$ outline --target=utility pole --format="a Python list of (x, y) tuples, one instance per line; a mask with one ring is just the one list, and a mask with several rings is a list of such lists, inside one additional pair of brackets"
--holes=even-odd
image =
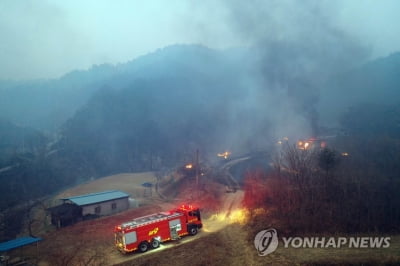
[(196, 183), (197, 199), (199, 196), (199, 151), (200, 150), (196, 149), (196, 170), (195, 168), (196, 172)]

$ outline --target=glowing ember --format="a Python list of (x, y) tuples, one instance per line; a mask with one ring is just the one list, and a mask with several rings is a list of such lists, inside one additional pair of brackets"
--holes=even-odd
[(348, 156), (350, 155), (346, 152), (341, 153), (342, 156)]
[(305, 142), (304, 145), (304, 149), (307, 149), (309, 146), (310, 145), (309, 142)]
[(222, 158), (226, 159), (230, 156), (231, 152), (226, 151), (223, 153), (218, 153), (217, 156), (220, 157), (224, 157)]
[(268, 212), (263, 208), (255, 208), (257, 209), (253, 209), (253, 214), (256, 215), (264, 215)]
[(288, 138), (286, 137), (284, 137), (280, 139), (277, 141), (277, 144), (281, 145), (285, 142), (286, 144), (288, 142)]
[(193, 167), (193, 165), (192, 164), (188, 164), (184, 167), (187, 169), (192, 169)]
[(303, 141), (301, 140), (297, 142), (297, 148), (302, 150), (306, 150), (312, 148), (313, 144), (315, 140), (316, 139), (311, 138), (308, 140), (303, 140)]

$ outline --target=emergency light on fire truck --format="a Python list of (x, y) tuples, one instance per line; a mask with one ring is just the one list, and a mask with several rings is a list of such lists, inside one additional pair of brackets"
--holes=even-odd
[(198, 231), (202, 226), (200, 211), (198, 207), (194, 207), (191, 205), (184, 205), (167, 212), (161, 212), (133, 219), (133, 220), (123, 223), (115, 227), (115, 244), (118, 250), (124, 253), (131, 252), (137, 250), (145, 252), (150, 248), (159, 248), (160, 243), (171, 240), (176, 240), (185, 235), (196, 235)]

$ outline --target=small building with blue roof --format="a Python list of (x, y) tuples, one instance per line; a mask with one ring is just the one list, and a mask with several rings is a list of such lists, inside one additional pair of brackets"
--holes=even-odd
[(63, 204), (48, 209), (51, 215), (51, 222), (58, 227), (61, 227), (72, 224), (80, 220), (102, 216), (109, 215), (129, 209), (129, 195), (119, 190), (112, 190), (110, 191), (106, 191), (64, 198), (62, 198)]

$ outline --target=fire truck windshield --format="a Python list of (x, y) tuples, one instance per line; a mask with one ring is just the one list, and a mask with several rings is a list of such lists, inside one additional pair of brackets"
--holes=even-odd
[(195, 211), (191, 211), (189, 212), (189, 216), (193, 216), (197, 217), (198, 220), (201, 221), (200, 213), (199, 210), (193, 210)]

